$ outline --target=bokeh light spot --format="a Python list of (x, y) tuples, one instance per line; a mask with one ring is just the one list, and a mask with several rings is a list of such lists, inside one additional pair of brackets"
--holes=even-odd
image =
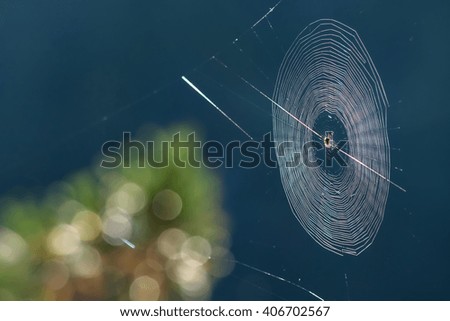
[(5, 228), (0, 228), (0, 265), (13, 265), (19, 262), (24, 255), (27, 249), (27, 245), (23, 238), (19, 235), (13, 231)]
[(175, 228), (171, 228), (162, 232), (158, 238), (157, 245), (159, 252), (168, 258), (174, 259), (179, 255), (181, 248), (183, 244), (188, 238), (187, 234), (183, 231), (179, 229)]
[(148, 276), (142, 276), (135, 279), (132, 283), (129, 290), (129, 295), (131, 300), (141, 301), (144, 300), (157, 300), (160, 295), (160, 287), (158, 282), (154, 279)]
[(80, 236), (77, 229), (70, 225), (65, 224), (61, 224), (54, 228), (50, 233), (47, 239), (47, 246), (50, 252), (54, 254), (63, 256), (73, 254), (79, 250), (81, 241)]
[(117, 208), (112, 208), (114, 209), (110, 209), (105, 213), (103, 221), (103, 234), (105, 241), (112, 245), (122, 245), (124, 240), (126, 240), (130, 238), (132, 231), (132, 226), (131, 222), (130, 217)]
[(181, 256), (185, 263), (192, 266), (197, 266), (202, 265), (209, 260), (209, 258), (211, 255), (211, 247), (208, 241), (202, 237), (198, 236), (191, 237), (183, 243), (181, 251)]
[(146, 202), (146, 197), (144, 192), (141, 187), (134, 183), (126, 183), (120, 187), (119, 190), (114, 193), (108, 198), (107, 203), (107, 207), (114, 208), (114, 207), (119, 208), (128, 214), (132, 215), (138, 212), (145, 206)]
[(175, 192), (169, 189), (165, 189), (154, 196), (152, 203), (152, 209), (155, 215), (159, 218), (163, 220), (172, 220), (176, 218), (181, 212), (182, 208), (182, 200), (180, 196)]
[(86, 241), (91, 241), (97, 238), (101, 232), (102, 224), (100, 217), (96, 214), (92, 212), (88, 211), (81, 211), (76, 214), (72, 221), (72, 226), (76, 228), (80, 236), (81, 240)]
[(102, 270), (102, 263), (100, 254), (97, 250), (89, 246), (84, 246), (79, 252), (71, 257), (71, 269), (73, 273), (77, 276), (87, 278), (91, 278), (96, 276), (100, 274)]

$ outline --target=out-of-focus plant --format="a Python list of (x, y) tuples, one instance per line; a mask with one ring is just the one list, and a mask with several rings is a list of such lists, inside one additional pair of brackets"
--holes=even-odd
[[(103, 169), (97, 164), (90, 169), (77, 173), (64, 181), (53, 184), (43, 198), (25, 197), (18, 199), (5, 198), (1, 201), (0, 248), (0, 299), (69, 300), (138, 300), (209, 299), (215, 280), (230, 272), (229, 234), (227, 217), (221, 206), (221, 189), (219, 180), (211, 171), (204, 168), (180, 168), (173, 165), (173, 151), (169, 149), (169, 166), (164, 168), (138, 168), (138, 155), (132, 152), (130, 168)], [(180, 132), (184, 140), (192, 130), (185, 126), (178, 126), (169, 130), (153, 130), (152, 138), (155, 147), (152, 153), (156, 159), (162, 156), (161, 141), (171, 140), (171, 133)], [(186, 159), (186, 150), (181, 151), (181, 158)]]

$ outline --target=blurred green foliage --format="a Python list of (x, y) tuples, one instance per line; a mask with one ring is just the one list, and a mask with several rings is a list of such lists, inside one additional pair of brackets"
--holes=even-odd
[[(219, 179), (212, 171), (204, 168), (180, 168), (173, 165), (173, 151), (169, 150), (169, 166), (164, 168), (138, 168), (138, 154), (132, 153), (131, 168), (102, 169), (98, 162), (91, 168), (75, 173), (68, 178), (49, 187), (45, 197), (4, 198), (0, 204), (0, 300), (136, 300), (209, 299), (216, 280), (230, 272), (232, 268), (228, 263), (230, 235), (228, 219), (221, 206), (221, 188)], [(138, 136), (155, 142), (155, 159), (159, 158), (162, 152), (160, 142), (171, 140), (174, 133), (179, 132), (184, 139), (193, 131), (190, 127), (179, 125), (167, 130), (153, 129)], [(211, 255), (224, 260), (210, 260)], [(185, 160), (187, 155), (185, 150), (181, 154)]]

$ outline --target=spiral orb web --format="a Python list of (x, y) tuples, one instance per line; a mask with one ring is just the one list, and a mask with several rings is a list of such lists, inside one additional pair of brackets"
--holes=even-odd
[[(390, 157), (386, 115), (388, 103), (381, 80), (369, 54), (356, 31), (335, 20), (323, 19), (312, 23), (301, 32), (288, 50), (280, 67), (275, 87), (272, 107), (274, 140), (277, 146), (283, 142), (291, 142), (290, 148), (277, 154), (282, 184), (293, 212), (307, 233), (318, 243), (326, 249), (338, 254), (358, 255), (372, 243), (382, 223), (389, 190)], [(345, 138), (348, 142), (340, 154), (347, 164), (339, 169), (323, 165), (313, 166), (302, 161), (292, 164), (298, 156), (302, 159), (304, 145), (313, 141), (321, 143), (327, 129), (335, 132), (334, 137), (335, 142)], [(362, 162), (386, 178), (381, 177), (347, 156), (345, 152)], [(309, 154), (309, 158), (320, 159), (319, 153), (326, 153), (324, 149), (315, 149), (316, 155)], [(299, 120), (309, 127), (302, 125)]]

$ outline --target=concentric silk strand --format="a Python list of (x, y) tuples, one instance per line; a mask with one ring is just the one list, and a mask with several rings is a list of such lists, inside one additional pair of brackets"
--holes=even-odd
[(396, 185), (390, 181), (390, 155), (386, 116), (388, 101), (380, 78), (371, 58), (356, 31), (337, 21), (329, 19), (322, 19), (310, 24), (297, 37), (287, 52), (279, 70), (273, 97), (273, 129), (275, 142), (293, 141), (291, 152), (301, 153), (304, 144), (317, 139), (317, 134), (297, 121), (290, 113), (312, 128), (321, 114), (327, 113), (338, 119), (344, 127), (348, 141), (347, 148), (348, 152), (339, 152), (353, 159), (336, 174), (331, 174), (323, 167), (308, 167), (303, 163), (294, 167), (286, 166), (286, 158), (278, 154), (278, 160), (282, 183), (292, 210), (303, 227), (314, 240), (326, 249), (338, 254), (358, 255), (373, 242), (383, 219), (390, 183)]

